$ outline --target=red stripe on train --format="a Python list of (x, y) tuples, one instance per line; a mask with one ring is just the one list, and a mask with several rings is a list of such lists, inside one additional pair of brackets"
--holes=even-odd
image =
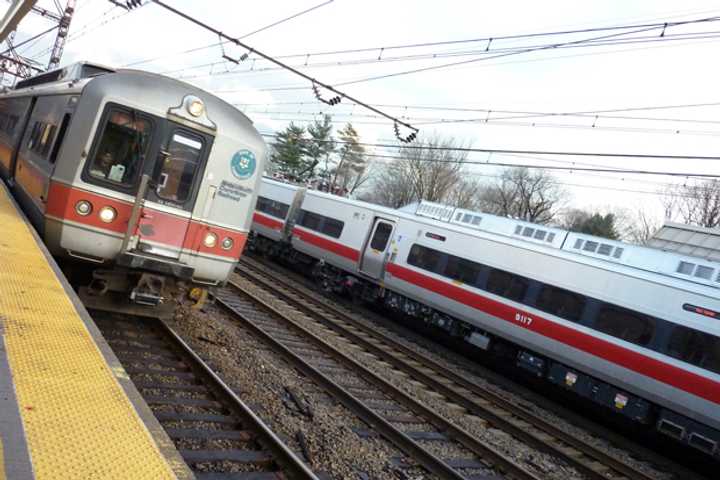
[(348, 259), (354, 262), (358, 261), (360, 256), (359, 251), (320, 236), (309, 232), (306, 230), (295, 227), (293, 230), (293, 235), (304, 242), (309, 243), (323, 249)]
[(253, 220), (254, 222), (269, 228), (280, 231), (283, 226), (283, 222), (275, 219), (256, 211), (253, 215)]
[[(387, 265), (387, 271), (397, 278), (419, 287), (436, 293), (520, 327), (525, 328), (539, 334), (664, 383), (715, 403), (720, 403), (720, 383), (667, 363), (655, 359), (599, 338), (587, 334), (489, 298), (474, 293), (447, 282), (436, 279), (393, 263)], [(521, 324), (515, 318), (519, 314), (532, 318), (530, 324)]]
[[(138, 226), (146, 225), (143, 237), (147, 240), (178, 249), (182, 248), (196, 252), (211, 254), (234, 259), (239, 259), (247, 239), (247, 233), (209, 225), (183, 217), (145, 207)], [(51, 182), (48, 197), (46, 214), (65, 220), (124, 235), (127, 229), (133, 207), (131, 203), (84, 190), (73, 188), (57, 182)], [(111, 223), (102, 222), (97, 213), (103, 206), (111, 206), (117, 211), (117, 218)], [(93, 210), (90, 215), (83, 216), (78, 214), (75, 208), (76, 203), (81, 200), (92, 202)], [(209, 248), (204, 245), (205, 235), (211, 231), (219, 237), (216, 247)], [(225, 237), (233, 239), (233, 245), (230, 250), (223, 250), (220, 245)]]

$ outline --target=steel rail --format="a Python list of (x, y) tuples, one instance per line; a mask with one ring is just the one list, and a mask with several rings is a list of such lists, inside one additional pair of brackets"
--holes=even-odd
[[(219, 399), (218, 404), (229, 410), (236, 418), (235, 422), (242, 424), (244, 430), (249, 430), (256, 436), (253, 440), (270, 453), (273, 461), (282, 472), (281, 478), (304, 480), (321, 480), (291, 449), (288, 445), (273, 432), (262, 419), (255, 414), (252, 410), (172, 328), (164, 320), (156, 320), (148, 324), (146, 319), (146, 328), (158, 327), (157, 332), (164, 336), (164, 340), (146, 342), (150, 347), (165, 345), (175, 350), (175, 355), (185, 363), (193, 375), (204, 380), (205, 387)], [(131, 340), (142, 343), (142, 338), (120, 336), (103, 333), (111, 344), (118, 341), (125, 342)], [(169, 437), (187, 438), (182, 436), (182, 430), (166, 429)], [(102, 319), (102, 323), (97, 324), (101, 331), (106, 331), (111, 320)], [(173, 402), (173, 398), (169, 397), (162, 400), (155, 398), (149, 399), (154, 403)], [(176, 363), (149, 359), (147, 363), (156, 363), (162, 365), (168, 365)], [(174, 400), (191, 406), (193, 399), (180, 398)], [(138, 388), (158, 389), (157, 386), (144, 386), (140, 384)], [(116, 349), (120, 352), (127, 348), (121, 346)], [(116, 353), (123, 363), (123, 356)], [(203, 388), (194, 386), (186, 388)]]
[[(317, 318), (325, 325), (392, 365), (434, 389), (451, 401), (466, 408), (469, 412), (482, 418), (528, 445), (559, 458), (590, 478), (597, 480), (607, 480), (608, 468), (631, 480), (653, 480), (650, 476), (640, 471), (550, 423), (546, 420), (473, 382), (426, 356), (412, 349), (383, 333), (369, 328), (336, 306), (309, 295), (293, 284), (270, 274), (267, 268), (263, 270), (245, 257), (240, 267), (247, 266), (253, 271), (249, 273), (254, 281), (303, 312)], [(323, 309), (368, 336), (391, 348), (384, 348), (333, 320), (317, 308)], [(433, 372), (429, 374), (399, 358), (391, 352), (399, 352)], [(465, 389), (481, 399), (480, 403), (438, 379), (449, 379), (461, 389)], [(311, 301), (316, 309), (280, 290), (279, 285), (293, 293)], [(558, 441), (570, 446), (573, 450), (557, 443)], [(262, 276), (272, 277), (272, 281), (266, 280)], [(531, 432), (530, 426), (539, 431)]]
[[(258, 296), (246, 290), (231, 280), (228, 285), (242, 295), (247, 297), (326, 353), (337, 359), (368, 382), (377, 385), (379, 389), (438, 429), (449, 438), (461, 445), (498, 470), (517, 480), (540, 480), (536, 476), (488, 445), (485, 445), (466, 431), (439, 415), (338, 349), (328, 343)], [(333, 394), (346, 406), (404, 452), (415, 459), (426, 469), (444, 479), (458, 479), (463, 478), (456, 470), (441, 459), (431, 453), (379, 415), (360, 400), (296, 354), (238, 310), (233, 308), (223, 296), (223, 292), (216, 292), (216, 302), (240, 318), (243, 324), (270, 344), (293, 362), (299, 369)]]

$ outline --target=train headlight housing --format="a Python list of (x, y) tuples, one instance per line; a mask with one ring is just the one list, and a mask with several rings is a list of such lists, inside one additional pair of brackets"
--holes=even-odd
[(206, 248), (214, 248), (217, 244), (218, 238), (216, 234), (212, 232), (208, 232), (205, 237), (203, 242)]
[(221, 247), (225, 250), (229, 250), (233, 247), (234, 243), (232, 238), (228, 237), (225, 237), (221, 243)]
[(203, 101), (196, 97), (189, 97), (187, 104), (187, 109), (190, 114), (195, 117), (200, 117), (204, 113), (205, 107)]
[(114, 208), (109, 206), (104, 206), (106, 207), (101, 208), (99, 212), (99, 218), (105, 223), (110, 223), (115, 220), (117, 216), (117, 212)]
[(86, 216), (90, 214), (91, 213), (93, 209), (92, 205), (89, 201), (83, 200), (81, 200), (76, 203), (75, 207), (76, 213), (82, 216)]

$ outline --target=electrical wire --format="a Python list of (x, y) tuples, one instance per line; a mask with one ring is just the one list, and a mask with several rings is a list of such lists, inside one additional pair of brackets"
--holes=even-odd
[[(285, 68), (286, 70), (311, 82), (315, 94), (319, 101), (332, 105), (338, 103), (344, 98), (393, 122), (395, 129), (395, 133), (399, 140), (408, 143), (415, 139), (418, 131), (417, 128), (404, 121), (366, 103), (360, 101), (355, 98), (296, 69), (276, 59), (253, 48), (239, 40), (234, 38), (188, 14), (184, 13), (160, 0), (152, 0), (155, 4), (180, 17), (212, 33), (241, 47), (247, 49), (249, 53), (253, 53), (277, 65)], [(318, 90), (318, 86), (333, 93), (338, 96), (327, 100), (322, 98)], [(412, 131), (407, 137), (401, 137), (399, 133), (398, 124)]]

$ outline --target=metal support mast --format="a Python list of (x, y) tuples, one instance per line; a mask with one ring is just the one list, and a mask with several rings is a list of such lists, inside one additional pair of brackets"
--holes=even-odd
[[(51, 70), (59, 66), (69, 30), (70, 25), (75, 9), (75, 0), (68, 0), (65, 8), (62, 12), (62, 14), (58, 21), (58, 31), (49, 61), (47, 69)], [(57, 0), (55, 3), (59, 6)]]

